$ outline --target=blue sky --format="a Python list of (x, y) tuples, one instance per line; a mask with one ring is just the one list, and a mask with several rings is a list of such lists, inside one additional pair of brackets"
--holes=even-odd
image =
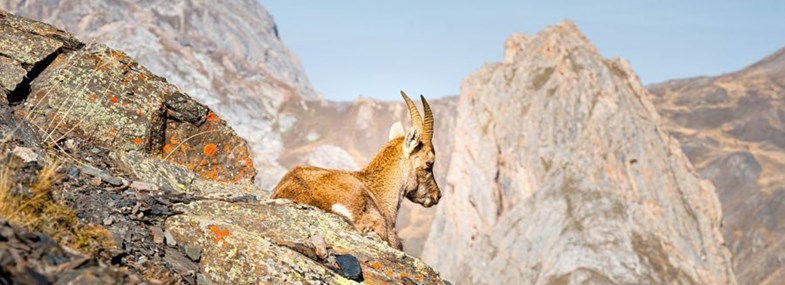
[(332, 100), (352, 100), (359, 96), (398, 100), (398, 90), (434, 97), (458, 94), (460, 81), (484, 63), (502, 60), (504, 40), (512, 33), (533, 34), (564, 19), (572, 19), (605, 57), (621, 57), (629, 60), (645, 85), (671, 79), (705, 75), (715, 75), (740, 69), (768, 55), (785, 46), (785, 1), (474, 1), (316, 1), (260, 0), (276, 20), (281, 38), (300, 59), (314, 87), (325, 97)]

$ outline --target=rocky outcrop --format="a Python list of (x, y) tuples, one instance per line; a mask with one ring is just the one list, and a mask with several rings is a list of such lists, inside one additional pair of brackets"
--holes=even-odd
[(647, 87), (653, 94), (652, 99), (665, 122), (664, 128), (680, 141), (684, 152), (703, 177), (711, 180), (716, 187), (724, 212), (724, 237), (733, 256), (734, 271), (740, 284), (780, 284), (785, 282), (785, 268), (782, 257), (785, 252), (785, 221), (782, 217), (785, 209), (785, 115), (785, 49), (781, 49), (772, 55), (740, 71), (713, 77), (704, 77), (670, 81)]
[[(256, 1), (247, 1), (237, 5), (207, 1), (83, 1), (56, 0), (36, 1), (0, 0), (0, 7), (24, 16), (49, 22), (73, 32), (86, 41), (102, 42), (127, 52), (154, 73), (163, 75), (196, 99), (211, 108), (249, 142), (255, 168), (260, 172), (255, 182), (265, 190), (271, 190), (285, 170), (297, 165), (312, 165), (353, 170), (363, 166), (386, 140), (390, 125), (395, 121), (408, 122), (402, 101), (386, 102), (362, 98), (353, 103), (332, 102), (319, 99), (307, 79), (297, 59), (282, 43), (272, 18)], [(436, 100), (441, 94), (425, 94), (434, 106), (437, 133), (434, 144), (437, 151), (436, 173), (438, 181), (442, 186), (449, 161), (451, 144), (450, 136), (457, 99), (453, 97)], [(407, 252), (418, 256), (436, 209), (427, 209), (405, 201), (397, 223)], [(176, 153), (167, 159), (192, 166), (201, 162), (183, 161), (187, 156)], [(163, 142), (175, 146), (186, 137), (175, 135), (173, 145), (168, 138)], [(177, 149), (200, 150), (201, 145), (185, 145)], [(219, 175), (208, 170), (203, 175)], [(227, 173), (230, 169), (220, 169), (215, 171)], [(198, 136), (185, 143), (203, 138)]]
[[(37, 263), (50, 280), (73, 280), (74, 276), (86, 276), (87, 283), (143, 280), (150, 283), (205, 284), (235, 284), (249, 282), (287, 283), (292, 282), (352, 284), (361, 279), (371, 284), (442, 284), (439, 274), (419, 260), (358, 232), (340, 218), (312, 208), (274, 201), (257, 201), (267, 194), (253, 184), (255, 171), (250, 162), (248, 145), (215, 113), (163, 78), (155, 75), (123, 52), (95, 44), (86, 45), (67, 33), (45, 24), (18, 17), (0, 10), (0, 80), (6, 100), (0, 104), (0, 158), (5, 166), (0, 173), (0, 199), (12, 199), (23, 207), (43, 195), (56, 211), (44, 209), (27, 209), (31, 216), (20, 216), (2, 200), (2, 209), (14, 221), (29, 224), (35, 216), (54, 220), (53, 225), (63, 224), (66, 230), (56, 235), (60, 242), (80, 244), (101, 264), (65, 263), (84, 255), (69, 255), (52, 262), (58, 264)], [(31, 264), (37, 253), (33, 252), (11, 261), (1, 258), (0, 265), (9, 266)], [(11, 281), (24, 282), (31, 273), (0, 266), (0, 272), (11, 272)], [(87, 236), (77, 229), (87, 227), (105, 235)], [(55, 245), (41, 250), (60, 250)], [(0, 250), (4, 249), (6, 240), (0, 240)]]
[(658, 115), (637, 77), (626, 62), (618, 59), (604, 59), (572, 23), (562, 23), (531, 37), (520, 35), (512, 36), (506, 45), (504, 62), (485, 65), (462, 82), (453, 142), (454, 146), (443, 197), (424, 248), (423, 259), (439, 268), (448, 279), (480, 284), (528, 283), (533, 284), (612, 283), (621, 284), (735, 284), (729, 255), (720, 232), (721, 210), (713, 185), (699, 177), (679, 148), (679, 144), (660, 128)]
[(103, 0), (81, 1), (59, 0), (26, 1), (6, 0), (0, 2), (0, 9), (6, 9), (19, 15), (40, 20), (73, 32), (85, 41), (105, 43), (117, 49), (127, 52), (154, 73), (159, 74), (181, 87), (198, 101), (210, 107), (250, 143), (254, 163), (260, 173), (258, 183), (265, 189), (271, 189), (285, 170), (277, 161), (283, 145), (276, 125), (278, 109), (289, 98), (318, 99), (297, 59), (280, 40), (275, 23), (267, 11), (255, 0), (228, 3), (198, 0), (164, 1), (141, 0), (137, 1)]
[(388, 246), (380, 246), (378, 239), (372, 240), (358, 235), (354, 229), (338, 216), (327, 215), (315, 208), (303, 206), (293, 206), (283, 201), (272, 201), (264, 203), (243, 204), (209, 201), (184, 205), (178, 209), (190, 214), (176, 216), (167, 220), (166, 228), (177, 240), (203, 248), (201, 266), (207, 277), (214, 281), (225, 284), (274, 282), (278, 281), (318, 283), (353, 283), (335, 272), (341, 272), (337, 257), (343, 255), (356, 256), (362, 268), (364, 281), (369, 284), (441, 284), (437, 273), (422, 262)]

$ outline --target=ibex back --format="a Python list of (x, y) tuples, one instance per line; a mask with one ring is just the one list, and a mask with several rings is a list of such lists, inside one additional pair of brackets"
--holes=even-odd
[(400, 123), (394, 124), (390, 131), (389, 140), (374, 157), (364, 169), (355, 172), (308, 167), (296, 167), (287, 173), (278, 184), (274, 190), (271, 198), (283, 198), (310, 205), (341, 216), (359, 230), (365, 233), (372, 231), (377, 234), (391, 246), (402, 250), (402, 245), (395, 231), (396, 218), (403, 196), (426, 207), (437, 204), (442, 195), (432, 173), (435, 155), (432, 142), (433, 128), (433, 116), (429, 105), (421, 94), (424, 117), (420, 117), (417, 107), (405, 93), (400, 91), (408, 107), (412, 125), (405, 134)]

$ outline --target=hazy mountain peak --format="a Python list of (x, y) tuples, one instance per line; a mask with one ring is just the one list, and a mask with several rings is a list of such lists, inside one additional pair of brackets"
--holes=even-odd
[(462, 81), (452, 141), (454, 145), (443, 197), (423, 251), (423, 258), (440, 269), (447, 278), (481, 284), (515, 283), (542, 284), (564, 284), (581, 282), (720, 284), (735, 283), (728, 254), (719, 231), (721, 211), (713, 186), (698, 177), (674, 140), (659, 130), (659, 118), (640, 82), (624, 60), (602, 58), (594, 47), (571, 22), (566, 22), (549, 28), (531, 37), (514, 36), (507, 40), (504, 64), (488, 64)]

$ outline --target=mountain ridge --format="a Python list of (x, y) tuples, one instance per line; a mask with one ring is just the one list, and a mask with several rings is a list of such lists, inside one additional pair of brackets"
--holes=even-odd
[(741, 284), (777, 284), (785, 280), (782, 267), (776, 256), (785, 250), (782, 244), (781, 216), (785, 180), (782, 171), (785, 167), (785, 107), (783, 103), (785, 68), (785, 47), (764, 58), (740, 70), (717, 76), (683, 80), (650, 85), (651, 97), (664, 120), (664, 129), (679, 140), (685, 153), (704, 177), (711, 180), (715, 184), (722, 203), (724, 215), (724, 236), (733, 255), (734, 270)]

